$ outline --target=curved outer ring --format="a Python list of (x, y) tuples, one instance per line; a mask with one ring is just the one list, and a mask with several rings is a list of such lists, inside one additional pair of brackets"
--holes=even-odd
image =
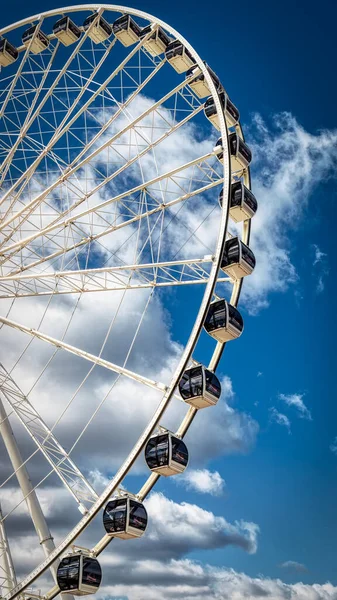
[[(119, 486), (141, 452), (148, 438), (159, 423), (172, 398), (175, 389), (184, 371), (197, 343), (216, 283), (225, 241), (228, 221), (231, 173), (228, 132), (218, 95), (212, 79), (200, 57), (189, 43), (174, 29), (162, 21), (142, 11), (117, 5), (97, 4), (64, 7), (30, 17), (8, 26), (0, 30), (0, 35), (36, 20), (43, 18), (66, 13), (102, 9), (112, 12), (127, 13), (148, 20), (152, 24), (157, 23), (182, 43), (190, 51), (204, 75), (214, 99), (220, 125), (220, 130), (223, 143), (223, 169), (224, 180), (223, 189), (225, 201), (222, 206), (222, 213), (213, 265), (198, 314), (182, 356), (168, 388), (152, 418), (127, 458), (114, 477), (95, 503), (54, 551), (19, 584), (6, 596), (6, 600), (12, 600), (44, 573), (55, 560), (61, 556), (64, 552), (85, 529), (97, 514), (114, 491)], [(191, 407), (188, 411), (179, 428), (177, 434), (183, 437), (191, 424), (198, 410)], [(152, 473), (137, 495), (141, 501), (145, 498), (159, 479), (159, 475)], [(209, 365), (210, 369), (215, 370), (220, 360), (225, 344), (218, 342)], [(234, 284), (230, 302), (236, 306), (239, 300), (242, 284), (242, 279)], [(93, 555), (99, 555), (112, 539), (105, 535), (93, 550)], [(248, 244), (250, 235), (250, 220), (244, 222), (242, 240)], [(47, 598), (53, 598), (59, 593), (60, 589), (56, 586), (47, 594)], [(250, 189), (250, 173), (248, 168), (245, 177), (245, 183)], [(242, 127), (238, 125), (236, 130), (243, 139)]]

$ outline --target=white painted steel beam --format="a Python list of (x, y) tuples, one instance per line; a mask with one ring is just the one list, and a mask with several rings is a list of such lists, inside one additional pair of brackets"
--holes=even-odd
[(0, 596), (3, 596), (10, 592), (17, 583), (14, 567), (9, 544), (8, 538), (6, 532), (5, 525), (3, 521), (3, 516), (0, 504)]
[[(25, 466), (22, 466), (23, 461), (9, 421), (1, 399), (0, 397), (0, 431), (13, 468), (16, 472), (16, 476), (26, 502), (27, 507), (46, 558), (55, 550), (54, 541), (47, 524), (35, 491)], [(50, 567), (53, 577), (56, 583), (56, 565), (51, 563)]]

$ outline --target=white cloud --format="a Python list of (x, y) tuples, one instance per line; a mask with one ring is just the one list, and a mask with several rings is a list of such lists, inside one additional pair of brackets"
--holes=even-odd
[(203, 565), (187, 559), (162, 562), (156, 559), (148, 560), (140, 560), (132, 564), (132, 570), (128, 569), (112, 560), (108, 556), (104, 556), (104, 563), (109, 568), (109, 581), (105, 580), (103, 586), (99, 592), (98, 597), (110, 596), (125, 597), (129, 600), (240, 600), (250, 599), (263, 600), (267, 598), (274, 600), (337, 600), (337, 588), (329, 583), (308, 585), (301, 582), (293, 584), (287, 584), (278, 579), (271, 579), (260, 576), (255, 578), (226, 568), (215, 568), (209, 565)]
[(88, 479), (96, 491), (99, 492), (103, 491), (108, 484), (109, 482), (109, 478), (100, 471), (100, 470), (96, 468), (93, 470), (88, 472)]
[[(147, 536), (147, 544), (159, 544), (155, 554), (162, 552), (168, 557), (173, 554), (181, 556), (194, 549), (209, 549), (231, 545), (238, 546), (250, 553), (255, 553), (257, 549), (257, 542), (259, 527), (255, 523), (239, 520), (232, 524), (227, 521), (222, 517), (215, 516), (212, 512), (203, 509), (197, 505), (184, 502), (180, 503), (173, 502), (162, 494), (154, 492), (146, 502), (150, 522), (150, 526)], [(158, 548), (162, 543), (164, 550)]]
[(288, 585), (278, 579), (272, 579), (260, 577), (252, 578), (242, 573), (238, 573), (232, 570), (220, 570), (214, 574), (217, 580), (216, 585), (217, 590), (221, 599), (226, 600), (242, 600), (245, 598), (251, 598), (262, 599), (269, 597), (273, 600), (324, 600), (331, 599), (336, 600), (337, 596), (337, 588), (329, 583), (321, 585), (317, 584), (307, 585), (300, 582)]
[(188, 469), (181, 477), (177, 478), (177, 483), (182, 483), (187, 489), (201, 493), (206, 493), (217, 496), (222, 494), (226, 485), (218, 471), (212, 472), (207, 469), (196, 469), (198, 470)]
[(290, 432), (291, 425), (290, 421), (287, 416), (279, 412), (275, 407), (271, 407), (269, 410), (270, 416), (270, 421), (275, 422), (280, 425), (285, 427), (288, 431), (289, 434)]
[(229, 402), (233, 399), (235, 394), (233, 388), (232, 379), (228, 376), (224, 376), (221, 381), (221, 385), (222, 393), (225, 397), (228, 402)]
[(283, 401), (288, 406), (296, 408), (300, 417), (301, 418), (309, 420), (312, 420), (311, 412), (309, 410), (306, 406), (303, 401), (304, 394), (279, 394), (279, 399)]

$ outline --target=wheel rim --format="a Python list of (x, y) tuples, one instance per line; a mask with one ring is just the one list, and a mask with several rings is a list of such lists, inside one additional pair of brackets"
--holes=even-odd
[[(62, 14), (69, 14), (84, 11), (97, 10), (102, 12), (106, 18), (114, 13), (127, 13), (139, 18), (147, 20), (151, 23), (162, 27), (172, 36), (180, 40), (189, 51), (193, 54), (199, 67), (203, 73), (208, 86), (212, 93), (217, 110), (220, 127), (220, 131), (223, 141), (224, 154), (222, 175), (223, 181), (223, 194), (224, 200), (222, 209), (218, 235), (213, 254), (212, 261), (201, 263), (203, 267), (207, 264), (207, 282), (205, 286), (205, 291), (194, 325), (179, 362), (169, 384), (164, 391), (162, 399), (147, 427), (122, 466), (104, 491), (91, 505), (88, 512), (67, 537), (50, 555), (50, 556), (35, 569), (17, 586), (8, 594), (7, 598), (14, 598), (30, 585), (38, 577), (63, 553), (85, 528), (98, 513), (106, 501), (122, 482), (125, 476), (142, 450), (150, 434), (157, 426), (160, 422), (162, 416), (174, 396), (174, 391), (191, 357), (198, 340), (209, 303), (212, 298), (215, 286), (218, 280), (219, 264), (222, 255), (224, 243), (226, 238), (229, 206), (230, 182), (230, 167), (228, 143), (228, 130), (226, 125), (217, 93), (213, 82), (204, 64), (199, 56), (188, 42), (173, 29), (161, 21), (143, 12), (118, 6), (100, 5), (84, 5), (82, 6), (65, 8), (47, 12), (35, 17), (31, 17), (1, 30), (0, 34), (4, 35), (24, 26), (34, 21), (38, 21), (41, 25), (42, 30), (47, 18)], [(81, 260), (76, 259), (75, 264), (77, 269), (71, 268), (66, 271), (62, 278), (58, 275), (53, 274), (48, 280), (48, 273), (38, 270), (41, 266), (46, 264), (50, 265), (52, 260), (59, 260), (59, 257), (63, 258), (65, 254), (64, 247), (57, 256), (55, 248), (59, 242), (59, 237), (50, 251), (47, 260), (44, 256), (42, 261), (41, 256), (36, 259), (36, 248), (31, 251), (27, 261), (27, 255), (23, 256), (26, 264), (22, 265), (22, 255), (24, 250), (41, 237), (41, 229), (28, 236), (22, 225), (29, 220), (31, 213), (27, 216), (27, 202), (23, 207), (20, 203), (18, 191), (23, 191), (26, 187), (20, 188), (21, 184), (27, 180), (33, 162), (27, 167), (29, 168), (12, 183), (13, 190), (9, 193), (5, 186), (5, 194), (11, 207), (5, 214), (4, 220), (5, 224), (3, 228), (5, 240), (2, 245), (2, 290), (5, 290), (6, 296), (3, 296), (11, 299), (18, 295), (18, 290), (26, 290), (26, 295), (32, 295), (32, 289), (28, 285), (40, 286), (38, 294), (43, 295), (42, 289), (46, 289), (45, 293), (48, 297), (53, 296), (61, 290), (66, 283), (69, 276), (69, 271), (75, 272), (79, 279), (73, 283), (73, 288), (68, 288), (68, 292), (75, 289), (80, 290), (82, 294), (84, 285), (89, 285), (88, 281), (92, 281), (92, 278), (102, 274), (97, 272), (88, 274), (88, 269), (81, 269)], [(97, 151), (94, 143), (90, 144), (94, 139), (95, 135), (89, 139), (89, 149), (83, 144), (77, 155), (76, 160), (69, 153), (68, 160), (62, 165), (61, 176), (65, 175), (69, 176), (69, 167), (77, 166), (78, 156), (82, 159), (84, 165), (88, 164), (87, 155), (86, 153), (91, 150)], [(192, 422), (197, 411), (194, 409), (190, 408), (177, 431), (178, 435), (184, 436)], [(146, 497), (160, 476), (152, 474), (137, 495), (142, 500)], [(58, 224), (60, 221), (60, 216), (55, 212), (53, 218), (42, 228), (49, 237), (54, 232), (59, 232)], [(217, 343), (208, 367), (215, 370), (219, 362), (225, 344)], [(168, 261), (153, 260), (149, 264), (158, 271), (166, 269), (165, 273), (168, 273), (167, 269), (178, 269), (179, 265), (167, 265)], [(239, 300), (242, 282), (242, 279), (233, 285), (230, 303), (236, 306)], [(0, 320), (4, 327), (9, 326), (24, 332), (23, 324), (17, 323), (7, 317), (1, 317)], [(30, 201), (33, 212), (40, 201), (42, 204), (47, 197), (44, 190), (38, 193), (38, 202), (36, 202), (36, 194), (31, 196)], [(93, 550), (93, 553), (96, 557), (106, 547), (110, 540), (106, 536), (98, 542)], [(250, 227), (250, 221), (244, 221), (242, 232), (242, 239), (245, 243), (249, 243)], [(72, 212), (66, 209), (61, 212), (62, 218), (70, 220), (66, 226), (72, 226), (72, 222), (76, 216), (75, 208)], [(131, 268), (124, 269), (121, 287), (116, 289), (122, 289), (126, 288), (130, 277)], [(31, 104), (27, 111), (29, 115), (28, 124), (35, 114), (34, 111), (39, 110), (39, 102), (37, 98), (35, 104)], [(112, 270), (116, 267), (111, 267), (109, 275), (111, 276), (112, 280), (111, 286), (117, 285), (116, 278), (121, 276), (122, 269), (119, 270), (118, 275)], [(68, 243), (67, 250), (76, 250), (76, 248), (81, 246), (77, 237), (73, 233), (73, 245)], [(44, 336), (44, 340), (50, 343), (55, 347), (62, 347), (62, 340), (57, 339), (52, 341)], [(195, 97), (190, 112), (197, 110), (200, 112), (203, 102), (198, 103)], [(153, 70), (155, 73), (154, 78), (159, 73), (161, 68), (159, 58), (158, 61), (153, 61)], [(101, 236), (93, 239), (93, 233), (87, 237), (85, 245), (89, 246), (98, 240)], [(249, 168), (244, 174), (244, 182), (250, 188), (250, 179)], [(187, 261), (183, 261), (184, 268), (196, 269), (200, 263), (192, 261), (190, 267), (186, 267)], [(147, 78), (144, 76), (137, 88), (146, 89), (147, 82)], [(101, 52), (109, 54), (110, 50), (111, 38)], [(49, 149), (48, 143), (41, 136), (42, 146), (42, 154), (46, 147)], [(19, 129), (26, 136), (27, 122), (26, 120)], [(61, 185), (63, 181), (54, 187), (55, 181), (50, 182), (51, 193)], [(217, 190), (215, 178), (203, 193), (214, 187)], [(90, 206), (90, 211), (85, 215), (83, 209), (81, 214), (83, 219), (94, 212)], [(58, 593), (58, 589), (54, 588), (47, 596), (52, 597)], [(34, 339), (40, 335), (40, 340), (43, 333), (43, 328), (41, 332), (37, 331), (33, 333)], [(152, 281), (144, 283), (143, 287), (148, 287), (154, 289)], [(91, 96), (95, 96), (100, 86), (97, 84)], [(6, 156), (11, 158), (8, 159), (9, 164), (15, 153), (11, 155), (10, 149)], [(149, 180), (150, 182), (149, 187), (159, 182), (157, 181), (153, 182), (156, 177)], [(134, 45), (124, 50), (132, 53), (134, 50)], [(107, 184), (110, 174), (106, 174), (105, 182), (102, 188)], [(25, 232), (24, 241), (24, 245), (20, 236), (21, 232)], [(237, 130), (243, 138), (242, 130), (239, 124)], [(88, 279), (84, 282), (81, 278), (85, 275), (89, 275)], [(13, 80), (7, 88), (7, 96), (10, 90)], [(144, 182), (141, 182), (141, 189), (136, 191), (142, 191), (144, 187)], [(86, 257), (87, 262), (90, 261), (89, 250)], [(201, 161), (199, 156), (195, 164), (198, 165)], [(30, 278), (30, 272), (34, 273), (35, 268), (35, 276)], [(52, 150), (58, 140), (56, 135), (56, 143), (49, 148)], [(94, 361), (91, 356), (92, 364), (101, 364)], [(70, 113), (68, 118), (68, 122), (73, 118)], [(88, 359), (85, 355), (78, 354), (78, 356)], [(111, 17), (108, 22), (114, 21), (115, 17)], [(82, 288), (79, 288), (78, 281), (81, 281)], [(76, 101), (78, 106), (82, 96)], [(111, 368), (111, 364), (101, 366)], [(94, 72), (98, 62), (91, 70)], [(170, 175), (163, 179), (168, 179), (172, 177), (171, 173)], [(142, 267), (145, 271), (151, 267)], [(41, 155), (40, 149), (35, 153)], [(190, 164), (189, 168), (193, 169), (194, 165)], [(38, 168), (41, 163), (37, 163), (36, 170)], [(8, 384), (7, 375), (4, 380)], [(87, 224), (86, 234), (88, 230), (89, 221)], [(54, 132), (54, 136), (57, 129), (57, 123)], [(112, 227), (111, 222), (106, 227)], [(74, 262), (69, 265), (74, 268)], [(64, 348), (69, 351), (64, 342)], [(131, 190), (138, 186), (131, 186)], [(172, 124), (170, 129), (175, 130)], [(160, 96), (165, 98), (165, 93)], [(53, 238), (48, 238), (51, 243)], [(124, 369), (123, 375), (127, 376)], [(139, 48), (139, 54), (143, 50)], [(60, 76), (60, 70), (56, 76)], [(10, 166), (6, 172), (10, 172)], [(186, 192), (180, 196), (186, 196)], [(164, 276), (162, 280), (164, 288)], [(135, 127), (134, 120), (133, 118), (133, 127)], [(103, 124), (101, 131), (105, 128)], [(210, 155), (212, 152), (212, 148), (210, 148)], [(205, 158), (205, 163), (209, 158)], [(201, 187), (206, 188), (206, 184)], [(66, 239), (65, 234), (62, 239)], [(20, 302), (18, 298), (15, 302)], [(52, 61), (51, 66), (55, 63)], [(42, 107), (39, 114), (41, 115)], [(117, 197), (121, 196), (120, 192)], [(67, 61), (63, 64), (67, 65)], [(35, 255), (35, 259), (31, 258)], [(197, 260), (201, 260), (199, 256)], [(116, 68), (117, 70), (121, 63)], [(55, 46), (53, 46), (52, 53)], [(89, 82), (92, 83), (93, 79)], [(83, 109), (83, 103), (81, 109)], [(147, 385), (149, 384), (143, 381)]]

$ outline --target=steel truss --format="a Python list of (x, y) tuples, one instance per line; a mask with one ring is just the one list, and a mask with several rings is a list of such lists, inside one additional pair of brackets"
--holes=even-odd
[(75, 464), (58, 441), (53, 433), (44, 422), (37, 411), (27, 398), (2, 364), (0, 362), (0, 392), (5, 398), (12, 409), (42, 453), (58, 475), (66, 488), (76, 500), (79, 508), (83, 514), (87, 511), (86, 505), (95, 501), (98, 497), (95, 491)]

